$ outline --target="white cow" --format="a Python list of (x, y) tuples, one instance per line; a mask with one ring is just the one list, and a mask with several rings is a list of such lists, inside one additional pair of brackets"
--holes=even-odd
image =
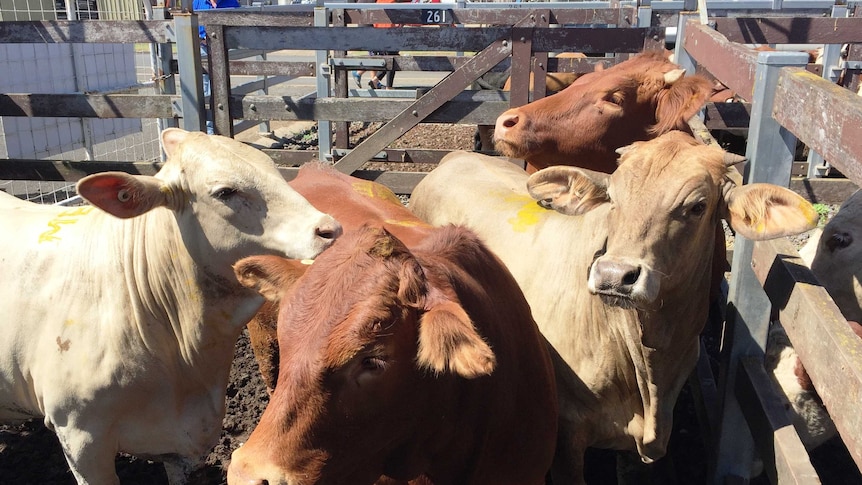
[(105, 172), (80, 179), (77, 191), (94, 206), (72, 207), (43, 206), (0, 195), (0, 358), (0, 420), (8, 422), (42, 415), (46, 426), (56, 432), (69, 465), (79, 484), (117, 484), (114, 458), (119, 451), (165, 462), (171, 482), (184, 481), (188, 472), (218, 440), (225, 409), (225, 392), (235, 344), (240, 332), (264, 301), (257, 293), (238, 285), (231, 265), (243, 257), (262, 253), (313, 259), (342, 232), (335, 219), (318, 211), (288, 186), (270, 159), (259, 151), (228, 138), (168, 128), (161, 135), (168, 161), (154, 177)]
[(645, 463), (665, 455), (672, 426), (672, 411), (681, 388), (697, 361), (700, 333), (707, 319), (716, 226), (725, 218), (737, 232), (751, 239), (764, 239), (802, 232), (814, 226), (817, 216), (811, 205), (787, 189), (766, 184), (735, 186), (729, 174), (728, 159), (721, 149), (698, 144), (689, 134), (671, 132), (648, 142), (639, 142), (625, 149), (616, 172), (609, 175), (563, 166), (546, 168), (529, 177), (523, 169), (500, 159), (465, 152), (451, 154), (416, 187), (409, 202), (412, 210), (431, 224), (460, 223), (473, 229), (506, 264), (526, 295), (539, 328), (565, 362), (556, 361), (561, 421), (559, 448), (553, 473), (555, 483), (583, 483), (583, 453), (588, 446), (637, 451)]

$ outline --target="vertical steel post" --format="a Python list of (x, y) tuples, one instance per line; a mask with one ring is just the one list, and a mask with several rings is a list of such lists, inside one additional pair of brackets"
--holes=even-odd
[[(317, 98), (320, 99), (330, 97), (330, 71), (328, 50), (316, 50), (316, 84)], [(319, 160), (324, 161), (332, 161), (332, 150), (333, 146), (332, 127), (332, 122), (327, 120), (318, 120), (318, 140)], [(328, 9), (324, 5), (322, 0), (318, 0), (317, 5), (314, 10), (314, 27), (328, 28)]]
[[(173, 49), (171, 43), (163, 43), (161, 44), (151, 44), (150, 50), (154, 53), (154, 57), (151, 61), (153, 65), (153, 73), (157, 80), (155, 86), (157, 93), (167, 95), (176, 95), (176, 81), (175, 74), (172, 70)], [(178, 122), (176, 118), (165, 118), (157, 120), (159, 132), (168, 127), (178, 127)], [(165, 8), (161, 7), (156, 9), (152, 9), (152, 18), (156, 20), (166, 20)]]
[[(726, 328), (723, 346), (722, 367), (719, 383), (720, 394), (723, 398), (716, 463), (713, 483), (724, 484), (729, 477), (750, 478), (755, 451), (753, 440), (739, 404), (734, 395), (736, 373), (741, 358), (745, 356), (763, 356), (770, 318), (771, 304), (751, 268), (751, 260), (754, 243), (737, 234), (735, 239), (729, 289)], [(771, 117), (780, 69), (786, 66), (804, 66), (807, 62), (807, 54), (798, 52), (762, 52), (758, 56), (746, 154), (748, 161), (744, 177), (746, 183), (765, 182), (787, 187), (789, 182), (796, 141), (795, 137)]]
[(178, 66), (180, 73), (180, 84), (182, 123), (182, 128), (188, 131), (206, 131), (206, 120), (202, 81), (202, 71), (200, 51), (200, 41), (198, 27), (198, 18), (196, 14), (184, 12), (174, 12), (174, 24), (176, 29)]
[(683, 46), (685, 35), (685, 27), (688, 20), (698, 18), (698, 12), (682, 11), (678, 15), (678, 20), (674, 50), (674, 62), (682, 68), (686, 70), (687, 75), (694, 75), (696, 68), (696, 64), (694, 60), (686, 51)]

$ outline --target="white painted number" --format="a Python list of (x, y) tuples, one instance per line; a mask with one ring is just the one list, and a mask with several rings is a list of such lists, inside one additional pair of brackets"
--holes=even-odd
[(433, 24), (442, 23), (446, 22), (445, 10), (427, 10), (426, 15), (425, 24)]

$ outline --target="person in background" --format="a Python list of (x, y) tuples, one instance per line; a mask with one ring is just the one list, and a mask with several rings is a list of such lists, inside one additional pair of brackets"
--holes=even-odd
[[(220, 8), (235, 8), (240, 7), (239, 0), (194, 0), (192, 7), (193, 11), (197, 11)], [(202, 76), (203, 90), (203, 94), (207, 104), (211, 105), (211, 84), (209, 74), (205, 68)], [(208, 58), (209, 51), (207, 43), (205, 28), (199, 25), (200, 47), (202, 59)], [(206, 130), (208, 134), (214, 134), (214, 128), (211, 108), (207, 110)]]
[[(368, 83), (369, 87), (372, 89), (392, 89), (394, 83), (395, 69), (394, 66), (390, 69), (375, 71)], [(394, 56), (400, 53), (397, 51), (373, 51), (369, 54), (380, 56)], [(410, 3), (412, 0), (376, 0), (376, 3)], [(382, 28), (399, 27), (402, 25), (398, 24), (390, 24), (374, 24), (374, 27)], [(383, 84), (382, 82), (384, 75), (386, 79), (386, 84)]]

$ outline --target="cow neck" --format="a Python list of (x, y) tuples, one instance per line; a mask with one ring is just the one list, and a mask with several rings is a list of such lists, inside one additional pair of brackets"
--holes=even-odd
[[(637, 311), (636, 325), (627, 324), (621, 329), (635, 372), (637, 385), (642, 405), (643, 416), (641, 433), (633, 433), (639, 454), (646, 460), (651, 461), (664, 456), (672, 428), (674, 404), (687, 376), (676, 372), (677, 368), (693, 368), (699, 349), (698, 337), (706, 322), (707, 312), (708, 279), (703, 277), (703, 281), (694, 283), (695, 291), (681, 292), (690, 295), (703, 295), (703, 298), (681, 298), (676, 301), (667, 301), (660, 311)], [(662, 333), (661, 340), (674, 345), (653, 346), (643, 340), (644, 333)], [(705, 269), (694, 274), (709, 275)]]
[[(207, 377), (201, 381), (212, 381), (212, 372), (217, 371), (226, 385), (232, 354), (231, 350), (242, 328), (262, 302), (260, 297), (252, 294), (235, 283), (232, 289), (224, 279), (206, 274), (203, 268), (195, 262), (184, 243), (174, 214), (167, 209), (157, 208), (141, 216), (123, 221), (123, 236), (119, 254), (126, 255), (122, 267), (132, 306), (132, 319), (144, 345), (168, 361), (168, 365), (185, 368), (185, 371), (195, 373), (194, 369), (205, 370)], [(177, 350), (174, 356), (165, 355), (165, 348)], [(159, 325), (148, 325), (156, 320)]]

